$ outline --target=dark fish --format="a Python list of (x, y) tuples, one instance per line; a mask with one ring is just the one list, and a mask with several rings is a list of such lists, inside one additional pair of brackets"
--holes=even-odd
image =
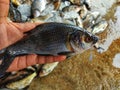
[(5, 72), (8, 68), (12, 62), (14, 58), (18, 56), (30, 54), (45, 55), (54, 55), (52, 56), (61, 55), (68, 55), (72, 53), (72, 54), (79, 53), (83, 52), (83, 51), (88, 49), (92, 46), (98, 41), (98, 37), (90, 33), (82, 28), (75, 26), (67, 24), (59, 23), (44, 23), (39, 25), (31, 31), (27, 32), (27, 36), (21, 40), (15, 43), (0, 51), (0, 59), (2, 62), (0, 66), (0, 75), (4, 74)]
[(26, 87), (27, 89), (27, 86), (31, 83), (35, 76), (37, 76), (37, 69), (36, 71), (34, 67), (30, 67), (32, 68), (26, 68), (22, 70), (19, 70), (17, 73), (17, 71), (13, 73), (8, 73), (4, 75), (5, 76), (1, 78), (0, 81), (0, 90), (2, 90), (4, 88), (9, 88), (9, 90), (20, 90), (18, 89), (22, 90), (20, 89), (24, 90), (28, 90), (26, 89), (21, 89)]
[(20, 12), (14, 7), (12, 3), (10, 3), (9, 15), (10, 19), (14, 22), (22, 22), (22, 17)]

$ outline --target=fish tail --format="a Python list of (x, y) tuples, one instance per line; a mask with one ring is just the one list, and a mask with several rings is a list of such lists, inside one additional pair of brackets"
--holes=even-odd
[(4, 55), (6, 49), (2, 49), (1, 51), (0, 49), (0, 61), (3, 59)]
[(4, 49), (2, 50), (0, 50), (0, 79), (3, 75), (4, 77), (4, 75), (6, 72), (6, 71), (9, 67), (9, 66), (12, 62), (15, 57), (11, 56), (11, 55), (6, 53)]

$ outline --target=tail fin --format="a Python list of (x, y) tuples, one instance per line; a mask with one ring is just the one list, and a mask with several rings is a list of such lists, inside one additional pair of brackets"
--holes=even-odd
[(7, 50), (4, 49), (2, 50), (0, 50), (0, 77), (4, 76), (4, 75), (6, 71), (9, 67), (15, 57), (11, 56), (11, 55), (6, 53), (5, 51)]
[(6, 49), (5, 47), (4, 49), (0, 50), (0, 60), (2, 60)]
[[(3, 61), (5, 49), (1, 49), (3, 50), (0, 50), (0, 66), (2, 63), (2, 59)], [(4, 74), (0, 74), (0, 78), (4, 76)], [(0, 72), (2, 69), (3, 68), (0, 68)]]

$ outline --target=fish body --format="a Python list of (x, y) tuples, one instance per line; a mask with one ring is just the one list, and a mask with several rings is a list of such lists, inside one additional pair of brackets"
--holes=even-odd
[(44, 23), (39, 25), (31, 31), (27, 32), (27, 36), (25, 37), (21, 40), (15, 43), (0, 51), (0, 60), (2, 60), (2, 62), (0, 66), (0, 75), (4, 74), (5, 72), (8, 68), (12, 62), (14, 58), (18, 56), (31, 54), (44, 55), (50, 55), (54, 56), (59, 55), (68, 55), (72, 53), (72, 54), (79, 53), (83, 52), (83, 51), (88, 49), (92, 46), (98, 41), (98, 37), (90, 33), (82, 28), (75, 26), (67, 24), (59, 23)]

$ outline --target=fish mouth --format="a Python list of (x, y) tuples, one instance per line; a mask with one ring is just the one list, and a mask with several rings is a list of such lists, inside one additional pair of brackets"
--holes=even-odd
[(95, 36), (91, 37), (93, 38), (93, 44), (96, 44), (98, 42), (99, 38), (100, 37)]

